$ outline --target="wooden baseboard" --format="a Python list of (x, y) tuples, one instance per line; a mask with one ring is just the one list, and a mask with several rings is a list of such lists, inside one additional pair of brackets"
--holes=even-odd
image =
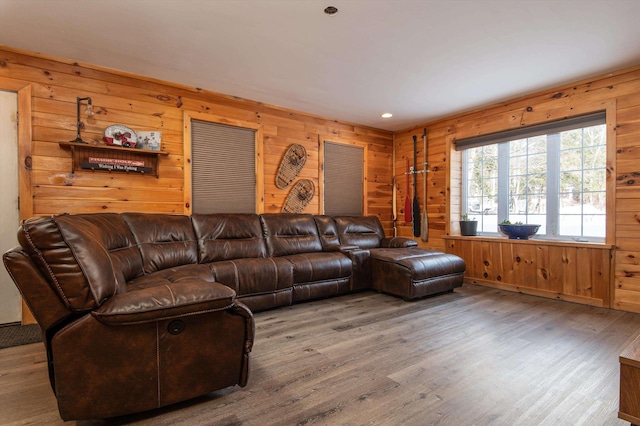
[(629, 422), (633, 425), (640, 425), (640, 418), (618, 411), (618, 418)]
[(577, 303), (598, 307), (605, 307), (604, 301), (600, 299), (596, 299), (583, 296), (568, 295), (546, 290), (520, 286), (514, 284), (502, 283), (474, 278), (469, 277), (465, 277), (465, 282), (471, 284), (475, 284), (488, 287), (531, 295)]

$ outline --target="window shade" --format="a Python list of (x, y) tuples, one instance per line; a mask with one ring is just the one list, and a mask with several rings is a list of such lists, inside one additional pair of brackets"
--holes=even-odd
[(255, 130), (196, 120), (192, 120), (192, 209), (194, 213), (255, 213), (256, 209), (255, 144)]
[(546, 134), (558, 133), (564, 131), (597, 125), (606, 124), (606, 113), (603, 111), (597, 113), (536, 125), (513, 129), (501, 132), (463, 139), (455, 141), (455, 149), (458, 151), (487, 145), (505, 142), (538, 136)]
[(363, 190), (364, 168), (364, 149), (360, 147), (329, 142), (324, 142), (324, 213), (328, 215), (363, 215)]

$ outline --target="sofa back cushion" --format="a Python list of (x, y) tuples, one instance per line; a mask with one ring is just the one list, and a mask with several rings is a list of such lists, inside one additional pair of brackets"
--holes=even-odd
[(280, 213), (276, 214), (264, 214), (260, 216), (268, 253), (269, 257), (276, 257), (302, 253), (315, 252), (322, 251), (322, 246), (314, 219), (312, 215), (304, 214), (289, 214)]
[(315, 215), (314, 218), (318, 229), (319, 235), (323, 248), (340, 245), (340, 240), (338, 234), (337, 228), (334, 220), (331, 216), (323, 215)]
[(19, 241), (54, 287), (68, 308), (77, 312), (95, 309), (107, 298), (125, 290), (126, 281), (142, 274), (142, 260), (130, 230), (118, 214), (100, 214), (67, 215), (33, 218), (23, 222), (18, 235)]
[(122, 216), (130, 228), (142, 255), (144, 273), (150, 273), (160, 270), (183, 265), (197, 263), (197, 241), (194, 234), (190, 217), (181, 215), (133, 213), (123, 213)]
[(266, 247), (262, 232), (260, 220), (258, 214), (193, 214), (192, 220), (195, 236), (198, 242), (198, 262), (203, 263), (244, 258), (266, 258)]
[(341, 244), (348, 245), (356, 245), (363, 249), (367, 249), (379, 247), (381, 240), (385, 237), (383, 228), (377, 216), (338, 216), (334, 218), (337, 228)]

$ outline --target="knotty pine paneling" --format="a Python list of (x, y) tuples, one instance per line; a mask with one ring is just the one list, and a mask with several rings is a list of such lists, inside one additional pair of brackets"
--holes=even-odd
[[(447, 251), (462, 257), (468, 265), (465, 277), (466, 282), (529, 294), (603, 307), (609, 307), (610, 287), (611, 250), (609, 246), (589, 244), (584, 244), (577, 246), (570, 243), (513, 240), (496, 238), (474, 238), (450, 236), (445, 238)], [(637, 265), (627, 265), (627, 270), (640, 270)], [(635, 287), (627, 286), (625, 290), (640, 289), (640, 281)]]
[[(32, 144), (31, 193), (34, 215), (68, 213), (133, 211), (182, 214), (185, 210), (183, 123), (184, 111), (209, 114), (219, 121), (251, 123), (262, 126), (264, 149), (264, 175), (257, 177), (264, 182), (264, 209), (268, 212), (279, 212), (290, 188), (282, 190), (275, 187), (275, 175), (283, 154), (292, 143), (301, 143), (307, 148), (308, 159), (299, 177), (312, 179), (317, 187), (316, 195), (304, 211), (308, 213), (320, 213), (319, 191), (320, 179), (319, 143), (326, 139), (367, 146), (367, 213), (378, 215), (389, 236), (393, 232), (391, 203), (393, 136), (390, 132), (267, 105), (257, 102), (186, 86), (53, 57), (2, 47), (0, 51), (0, 88), (29, 84), (32, 90)], [(92, 118), (82, 117), (85, 127), (81, 134), (86, 141), (101, 140), (104, 129), (113, 123), (120, 123), (137, 130), (162, 131), (162, 149), (170, 154), (159, 161), (159, 178), (134, 174), (79, 171), (72, 173), (70, 153), (59, 147), (58, 142), (74, 139), (76, 132), (76, 97), (92, 97), (95, 114)]]
[[(420, 246), (443, 250), (448, 249), (445, 238), (455, 234), (460, 210), (460, 154), (451, 150), (455, 139), (500, 131), (606, 108), (614, 123), (608, 142), (612, 153), (608, 165), (613, 185), (607, 242), (616, 248), (613, 260), (605, 262), (611, 272), (608, 284), (612, 307), (640, 312), (640, 276), (634, 268), (628, 268), (629, 259), (640, 259), (640, 132), (640, 68), (631, 68), (452, 116), (392, 134), (388, 132), (283, 109), (240, 98), (66, 60), (5, 48), (0, 48), (0, 88), (30, 84), (32, 95), (33, 166), (31, 172), (34, 214), (52, 214), (65, 212), (112, 211), (182, 212), (185, 207), (176, 195), (184, 192), (183, 124), (182, 119), (185, 110), (209, 114), (218, 118), (256, 123), (263, 127), (265, 162), (264, 170), (265, 211), (278, 211), (288, 191), (276, 189), (273, 180), (279, 159), (290, 143), (304, 143), (310, 156), (302, 174), (320, 185), (319, 145), (324, 139), (367, 145), (367, 211), (379, 216), (387, 233), (393, 230), (391, 198), (394, 188), (397, 194), (397, 234), (412, 237), (411, 223), (404, 223), (403, 211), (405, 196), (413, 197), (413, 178), (409, 195), (405, 192), (404, 167), (406, 157), (413, 166), (413, 133), (418, 137), (418, 164), (422, 162), (422, 131), (427, 128), (428, 143), (427, 208), (429, 220), (429, 239), (426, 243), (417, 238)], [(85, 139), (99, 139), (105, 126), (119, 122), (138, 130), (163, 131), (163, 148), (172, 154), (160, 161), (160, 177), (88, 172), (70, 173), (70, 155), (56, 143), (75, 138), (75, 100), (76, 96), (92, 96), (96, 116), (86, 120)], [(501, 279), (513, 282), (515, 276), (542, 292), (573, 291), (572, 267), (560, 274), (556, 271), (567, 266), (558, 262), (558, 250), (523, 252), (524, 260), (545, 265), (531, 277), (522, 274), (530, 266), (526, 263), (514, 264), (511, 249), (502, 247), (498, 250), (480, 246), (476, 249), (490, 254), (490, 267), (476, 262), (468, 255), (471, 270), (494, 273), (493, 265), (501, 265)], [(562, 259), (576, 263), (583, 257), (564, 247)], [(425, 202), (422, 175), (417, 178), (417, 192), (422, 210)], [(316, 214), (321, 204), (316, 196), (305, 211)], [(576, 296), (592, 299), (586, 288)]]
[[(447, 175), (449, 171), (449, 158), (445, 151), (446, 140), (445, 132), (427, 130), (427, 162), (429, 171), (426, 175), (427, 195), (427, 210), (429, 237), (427, 242), (423, 242), (419, 237), (415, 238), (421, 247), (443, 250), (445, 245), (443, 238), (446, 234), (448, 218), (446, 212), (448, 193)], [(404, 212), (405, 200), (408, 196), (412, 201), (414, 197), (414, 180), (413, 175), (409, 175), (410, 181), (408, 195), (406, 189), (406, 159), (409, 159), (410, 168), (414, 166), (413, 135), (417, 135), (417, 169), (422, 171), (423, 167), (424, 152), (422, 135), (424, 128), (417, 128), (409, 131), (398, 133), (395, 137), (395, 188), (397, 196), (397, 227), (399, 236), (412, 237), (412, 223), (404, 221)], [(418, 174), (415, 182), (417, 195), (422, 212), (425, 205), (424, 197), (425, 179), (423, 174)]]
[[(460, 153), (453, 150), (456, 139), (492, 133), (600, 110), (607, 110), (608, 134), (608, 170), (607, 243), (601, 251), (609, 253), (607, 247), (613, 247), (611, 256), (596, 256), (593, 248), (586, 250), (576, 243), (572, 250), (571, 243), (561, 248), (551, 247), (532, 253), (527, 249), (510, 245), (501, 245), (499, 250), (490, 243), (491, 249), (483, 248), (472, 237), (470, 243), (455, 240), (468, 264), (468, 275), (474, 279), (514, 290), (524, 288), (541, 295), (566, 298), (584, 303), (602, 300), (603, 305), (640, 313), (640, 270), (633, 266), (640, 253), (640, 67), (634, 67), (459, 114), (395, 133), (395, 175), (399, 196), (398, 211), (404, 206), (404, 161), (407, 156), (413, 161), (412, 134), (420, 136), (425, 127), (429, 138), (429, 162), (434, 166), (448, 167), (448, 175), (443, 180), (437, 171), (429, 175), (429, 182), (444, 196), (433, 198), (431, 185), (427, 203), (429, 212), (439, 210), (445, 212), (445, 217), (434, 217), (430, 222), (430, 241), (425, 245), (442, 250), (453, 250), (444, 240), (450, 236), (459, 235), (458, 222), (461, 208), (461, 174)], [(481, 252), (490, 266), (484, 266), (477, 258)], [(400, 224), (404, 235), (410, 234), (410, 227)], [(586, 287), (581, 283), (597, 283)], [(514, 256), (514, 248), (521, 256)], [(419, 141), (418, 148), (420, 158), (421, 146)], [(443, 229), (433, 229), (437, 225)], [(442, 160), (437, 153), (442, 153)]]

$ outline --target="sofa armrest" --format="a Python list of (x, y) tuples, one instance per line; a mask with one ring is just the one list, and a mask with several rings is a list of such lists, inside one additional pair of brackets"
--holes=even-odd
[(219, 283), (200, 280), (186, 280), (177, 282), (164, 282), (158, 285), (115, 295), (107, 300), (96, 310), (91, 313), (98, 320), (109, 325), (121, 325), (147, 322), (227, 309), (233, 306), (235, 302), (235, 290)]
[(370, 249), (355, 249), (344, 252), (352, 260), (352, 275), (351, 290), (354, 291), (363, 290), (371, 288), (371, 253)]
[(324, 251), (329, 252), (347, 252), (351, 250), (355, 250), (360, 249), (360, 247), (356, 245), (331, 245), (333, 246), (328, 246), (324, 248)]
[(392, 237), (390, 238), (385, 238), (381, 240), (380, 245), (381, 248), (400, 248), (417, 247), (418, 245), (417, 241), (409, 238), (401, 237)]

